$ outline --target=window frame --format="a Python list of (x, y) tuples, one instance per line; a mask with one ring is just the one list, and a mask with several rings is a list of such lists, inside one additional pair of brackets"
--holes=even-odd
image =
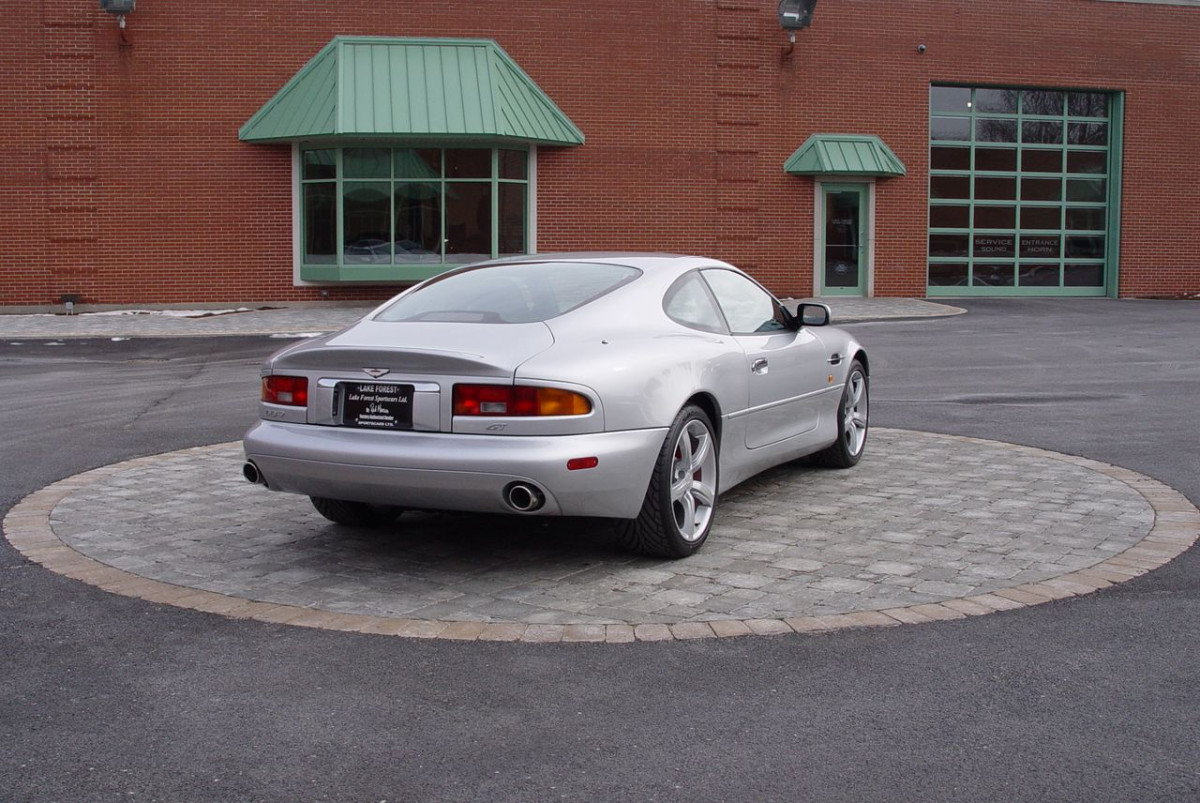
[[(537, 146), (532, 144), (501, 142), (335, 142), (296, 142), (293, 147), (293, 282), (295, 286), (349, 283), (405, 283), (425, 280), (475, 261), (503, 256), (536, 255), (536, 206)], [(389, 213), (392, 229), (392, 251), (389, 255), (394, 261), (395, 189), (404, 179), (395, 177), (395, 150), (434, 149), (441, 150), (440, 234), (441, 248), (438, 261), (358, 263), (345, 261), (344, 227), (345, 183), (378, 181), (389, 185)], [(490, 185), (490, 227), (491, 253), (474, 259), (448, 261), (446, 251), (446, 213), (445, 188), (455, 183), (485, 183)], [(336, 201), (335, 238), (336, 252), (332, 263), (307, 262), (307, 216), (305, 206), (305, 186), (320, 183), (333, 184)], [(524, 186), (523, 228), (524, 252), (500, 253), (500, 188), (506, 185)], [(347, 178), (343, 167), (344, 151), (355, 148), (384, 148), (390, 152), (391, 175), (385, 179)], [(447, 178), (445, 151), (456, 149), (490, 149), (491, 178)], [(331, 179), (304, 179), (304, 151), (333, 150), (335, 154), (335, 177)], [(500, 170), (501, 150), (521, 151), (526, 154), (525, 179), (502, 178)]]

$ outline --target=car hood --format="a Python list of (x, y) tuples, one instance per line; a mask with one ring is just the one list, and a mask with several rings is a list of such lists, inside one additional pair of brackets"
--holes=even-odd
[(550, 330), (542, 323), (512, 324), (471, 324), (436, 322), (384, 322), (364, 320), (344, 331), (282, 351), (271, 360), (270, 368), (275, 371), (287, 369), (312, 370), (360, 370), (367, 367), (386, 369), (393, 373), (511, 377), (519, 365), (552, 345), (554, 340)]

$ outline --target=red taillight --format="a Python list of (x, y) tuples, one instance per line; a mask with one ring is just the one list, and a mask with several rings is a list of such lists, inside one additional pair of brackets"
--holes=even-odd
[(303, 407), (307, 406), (307, 377), (297, 377), (273, 375), (264, 377), (262, 383), (262, 400), (269, 403), (281, 405)]
[(591, 412), (592, 406), (588, 398), (575, 392), (554, 388), (502, 385), (455, 385), (453, 391), (453, 414), (459, 416), (558, 416), (583, 415)]

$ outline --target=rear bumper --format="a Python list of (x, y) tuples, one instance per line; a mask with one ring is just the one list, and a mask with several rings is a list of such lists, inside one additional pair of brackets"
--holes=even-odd
[[(633, 518), (639, 513), (666, 430), (656, 429), (546, 437), (475, 435), (416, 432), (391, 432), (260, 421), (244, 436), (245, 457), (257, 466), (269, 489), (293, 493), (424, 509), (503, 513), (514, 512), (504, 501), (504, 489), (512, 482), (527, 482), (542, 490), (547, 503), (533, 514)], [(568, 459), (598, 457), (596, 468), (571, 471), (566, 468)]]

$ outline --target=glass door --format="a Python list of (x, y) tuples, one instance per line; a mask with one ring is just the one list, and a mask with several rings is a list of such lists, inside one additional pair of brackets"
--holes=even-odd
[(823, 250), (821, 269), (821, 295), (865, 295), (868, 264), (868, 239), (869, 217), (867, 213), (868, 184), (827, 184), (822, 186)]

